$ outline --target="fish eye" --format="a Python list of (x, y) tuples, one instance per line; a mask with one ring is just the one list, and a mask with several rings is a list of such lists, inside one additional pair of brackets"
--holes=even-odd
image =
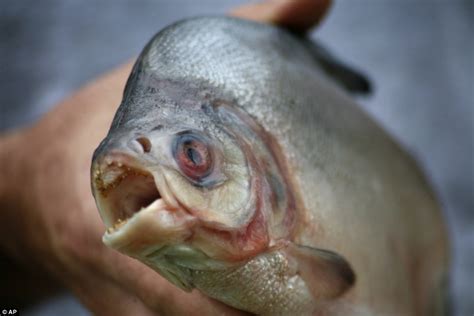
[(174, 143), (173, 154), (178, 166), (183, 174), (192, 180), (198, 182), (202, 181), (211, 173), (213, 165), (213, 159), (211, 150), (209, 144), (204, 138), (197, 134), (192, 132), (183, 132), (185, 133), (178, 134)]

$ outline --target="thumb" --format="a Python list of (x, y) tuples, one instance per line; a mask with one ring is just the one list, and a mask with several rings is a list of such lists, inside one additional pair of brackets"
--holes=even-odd
[(279, 25), (287, 28), (293, 31), (303, 33), (320, 22), (328, 10), (331, 4), (332, 0), (267, 0), (262, 2), (245, 5), (237, 8), (231, 11), (230, 15), (251, 20)]

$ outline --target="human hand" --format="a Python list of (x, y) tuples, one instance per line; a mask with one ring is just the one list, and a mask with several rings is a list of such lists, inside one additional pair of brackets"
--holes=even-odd
[[(187, 315), (192, 314), (215, 315), (239, 315), (244, 314), (208, 298), (198, 292), (186, 293), (177, 288), (147, 267), (104, 246), (100, 240), (105, 229), (99, 217), (90, 189), (89, 167), (93, 151), (105, 135), (120, 101), (125, 83), (131, 69), (131, 64), (127, 64), (93, 82), (60, 104), (34, 126), (0, 138), (0, 201), (1, 205), (0, 218), (5, 225), (0, 232), (0, 246), (11, 255), (27, 265), (39, 265), (63, 282), (92, 312), (102, 315), (151, 315), (158, 314)], [(240, 7), (231, 13), (236, 16), (287, 26), (297, 31), (304, 31), (319, 20), (328, 7), (329, 1), (303, 0), (273, 1)]]

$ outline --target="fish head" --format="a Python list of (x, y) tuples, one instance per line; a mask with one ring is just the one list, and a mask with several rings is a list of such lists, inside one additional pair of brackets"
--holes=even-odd
[(100, 215), (107, 229), (102, 241), (107, 245), (144, 262), (184, 289), (191, 289), (185, 275), (186, 269), (216, 269), (232, 265), (255, 256), (271, 246), (272, 240), (288, 234), (291, 218), (287, 209), (291, 203), (281, 171), (273, 149), (268, 147), (269, 142), (263, 130), (235, 104), (231, 97), (204, 83), (168, 80), (134, 70), (128, 82), (122, 102), (107, 136), (95, 151), (91, 171), (92, 189)]

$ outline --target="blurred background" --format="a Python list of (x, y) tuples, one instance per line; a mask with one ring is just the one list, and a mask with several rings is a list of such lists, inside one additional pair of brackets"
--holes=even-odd
[[(474, 177), (474, 122), (474, 0), (404, 0), (341, 0), (336, 2), (323, 24), (311, 34), (322, 41), (336, 56), (366, 73), (376, 88), (370, 97), (359, 99), (361, 105), (420, 161), (443, 205), (452, 240), (453, 258), (451, 288), (455, 315), (474, 315), (474, 309)], [(137, 55), (153, 34), (164, 26), (183, 17), (207, 14), (220, 14), (245, 1), (204, 0), (102, 1), (42, 0), (4, 1), (0, 5), (0, 132), (31, 124), (61, 100), (90, 80)], [(69, 293), (62, 293), (22, 310), (21, 315), (90, 315)]]

